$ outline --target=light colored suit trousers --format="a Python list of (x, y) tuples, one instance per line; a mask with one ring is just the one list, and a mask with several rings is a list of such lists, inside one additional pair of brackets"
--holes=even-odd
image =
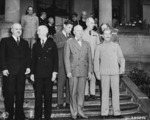
[(71, 77), (73, 78), (69, 79), (70, 93), (71, 93), (70, 96), (70, 103), (74, 103), (72, 104), (70, 104), (70, 109), (72, 117), (74, 118), (78, 115), (77, 114), (83, 115), (84, 113), (83, 114), (84, 99), (85, 86), (86, 82), (86, 77)]
[(106, 114), (106, 117), (109, 113), (109, 99), (110, 87), (112, 91), (112, 101), (113, 113), (114, 115), (118, 115), (122, 114), (120, 112), (120, 108), (119, 93), (119, 75), (102, 75), (101, 78), (102, 95), (102, 102), (101, 111), (101, 115), (105, 116)]

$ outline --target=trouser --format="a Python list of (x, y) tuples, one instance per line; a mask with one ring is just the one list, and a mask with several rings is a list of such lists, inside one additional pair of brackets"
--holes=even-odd
[(51, 116), (52, 99), (52, 95), (53, 83), (51, 80), (51, 77), (47, 77), (45, 78), (35, 78), (35, 119), (43, 118), (42, 117), (42, 113), (43, 109), (42, 109), (43, 107), (42, 102), (44, 97), (44, 117), (47, 119), (49, 119)]
[[(63, 65), (62, 64), (60, 68), (59, 66), (58, 79), (57, 91), (58, 89), (57, 94), (58, 104), (63, 104), (65, 102), (69, 104), (69, 83), (65, 73), (65, 69)], [(65, 89), (65, 94), (66, 94), (64, 97), (64, 87)]]
[(102, 102), (101, 111), (101, 115), (105, 116), (103, 115), (106, 115), (106, 117), (109, 113), (109, 99), (110, 89), (111, 87), (112, 93), (112, 103), (113, 111), (114, 115), (118, 115), (122, 114), (120, 113), (120, 109), (119, 94), (119, 75), (103, 75), (101, 76), (102, 80), (101, 78), (102, 95)]
[(84, 113), (83, 114), (84, 99), (85, 87), (86, 81), (86, 77), (71, 77), (73, 78), (69, 79), (70, 95), (70, 106), (71, 116), (74, 118), (78, 117), (77, 116), (77, 114), (83, 115)]
[(96, 84), (96, 80), (95, 75), (96, 74), (92, 73), (92, 78), (89, 82), (87, 79), (86, 84), (85, 91), (85, 95), (95, 95)]
[(8, 120), (12, 120), (14, 116), (14, 101), (15, 103), (15, 120), (24, 120), (25, 118), (25, 117), (23, 109), (24, 98), (25, 82), (25, 76), (24, 74), (20, 74), (18, 73), (17, 75), (13, 75), (10, 73), (8, 77), (4, 76), (3, 77), (3, 81), (4, 97), (5, 111), (9, 113), (9, 115)]

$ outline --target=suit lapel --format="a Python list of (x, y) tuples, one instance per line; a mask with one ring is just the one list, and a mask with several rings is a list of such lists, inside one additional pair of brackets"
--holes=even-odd
[(78, 48), (80, 51), (82, 47), (81, 47), (75, 38), (74, 38), (73, 42), (76, 48)]
[(12, 36), (10, 37), (13, 45), (17, 47), (18, 47), (18, 45), (14, 38)]

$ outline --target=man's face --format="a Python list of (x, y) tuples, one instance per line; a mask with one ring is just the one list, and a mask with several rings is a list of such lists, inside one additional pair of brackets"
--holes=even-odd
[(101, 27), (102, 31), (104, 31), (105, 29), (109, 29), (108, 28), (107, 24), (103, 24)]
[(68, 35), (70, 33), (73, 27), (73, 25), (71, 24), (65, 25), (64, 23), (64, 30)]
[(50, 24), (54, 24), (54, 19), (53, 18), (49, 18), (48, 20)]
[(87, 24), (87, 27), (91, 30), (92, 30), (95, 24), (94, 19), (91, 18), (91, 20), (90, 18)]
[(82, 38), (83, 32), (83, 31), (82, 27), (78, 27), (78, 28), (74, 30), (75, 37), (80, 38)]
[(75, 16), (73, 16), (72, 19), (73, 21), (77, 21), (77, 17)]
[(22, 28), (20, 24), (14, 24), (11, 29), (12, 34), (17, 37), (20, 37), (22, 33)]
[(28, 14), (31, 15), (33, 14), (33, 9), (34, 8), (30, 7), (28, 9)]
[(112, 35), (111, 30), (104, 30), (103, 37), (105, 41), (110, 41), (112, 37)]
[(38, 37), (41, 39), (45, 37), (47, 37), (48, 30), (46, 29), (48, 28), (42, 27), (44, 26), (39, 26), (37, 30)]

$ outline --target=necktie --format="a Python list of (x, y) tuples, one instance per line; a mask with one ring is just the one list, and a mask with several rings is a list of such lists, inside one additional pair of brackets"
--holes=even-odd
[(17, 43), (19, 46), (19, 41), (20, 43), (18, 36), (17, 38)]
[(44, 40), (42, 40), (42, 45), (41, 43), (43, 49), (44, 45)]
[(91, 31), (89, 31), (89, 35), (91, 36)]

